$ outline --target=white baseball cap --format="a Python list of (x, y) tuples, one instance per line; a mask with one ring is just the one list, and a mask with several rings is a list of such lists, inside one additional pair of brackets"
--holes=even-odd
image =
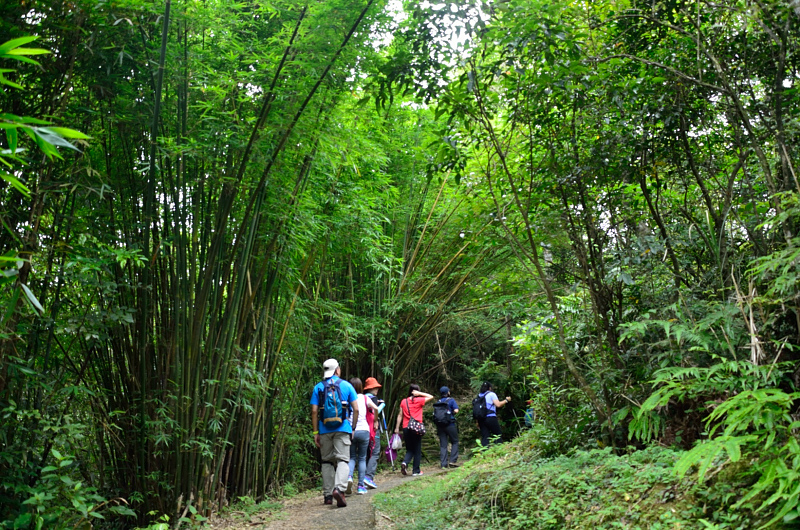
[(336, 360), (331, 358), (327, 360), (323, 363), (323, 377), (327, 379), (328, 378), (334, 375), (334, 373), (339, 366), (339, 364)]

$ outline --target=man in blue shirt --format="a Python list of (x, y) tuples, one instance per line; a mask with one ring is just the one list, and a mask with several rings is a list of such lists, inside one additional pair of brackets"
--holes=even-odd
[(352, 425), (357, 422), (359, 414), (356, 391), (350, 383), (340, 379), (341, 370), (336, 359), (328, 359), (323, 364), (323, 380), (315, 386), (310, 399), (313, 431), (315, 443), (321, 452), (324, 504), (331, 504), (335, 498), (338, 507), (343, 507), (347, 505), (344, 492), (346, 488), (349, 471), (350, 449), (352, 434), (351, 421), (345, 417), (335, 428), (324, 420), (325, 390), (329, 383), (338, 385), (340, 392), (342, 409), (349, 405), (352, 415)]
[[(458, 430), (455, 417), (459, 410), (458, 405), (454, 399), (450, 396), (450, 389), (446, 386), (441, 386), (440, 391), (441, 398), (438, 402), (447, 404), (450, 415), (450, 422), (446, 424), (436, 423), (440, 446), (440, 464), (443, 469), (450, 467), (457, 467), (459, 441)], [(451, 444), (450, 456), (448, 460), (448, 442)]]

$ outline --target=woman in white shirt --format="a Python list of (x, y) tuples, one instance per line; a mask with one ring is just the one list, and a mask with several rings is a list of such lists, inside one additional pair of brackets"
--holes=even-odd
[(367, 406), (377, 412), (377, 407), (370, 399), (366, 399), (363, 393), (363, 382), (358, 378), (352, 378), (350, 381), (357, 393), (357, 404), (359, 412), (356, 424), (352, 426), (353, 430), (353, 436), (350, 448), (349, 475), (347, 488), (345, 494), (352, 494), (353, 475), (355, 470), (356, 464), (358, 464), (358, 481), (356, 494), (366, 494), (367, 490), (364, 481), (366, 474), (366, 458), (368, 449), (370, 434), (369, 426), (367, 420)]

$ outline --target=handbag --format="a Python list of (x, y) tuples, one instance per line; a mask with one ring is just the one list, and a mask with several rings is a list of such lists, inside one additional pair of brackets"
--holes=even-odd
[(397, 459), (397, 450), (392, 448), (393, 447), (387, 447), (384, 451), (385, 456), (387, 461), (394, 467), (394, 463)]
[(408, 409), (409, 419), (407, 427), (410, 430), (420, 436), (424, 435), (426, 431), (423, 423), (415, 419), (411, 414), (409, 405), (408, 400), (405, 400), (407, 409)]

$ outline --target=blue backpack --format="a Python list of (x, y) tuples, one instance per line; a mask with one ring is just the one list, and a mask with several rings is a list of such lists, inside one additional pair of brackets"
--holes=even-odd
[(322, 422), (326, 429), (336, 429), (340, 427), (347, 418), (347, 408), (342, 399), (342, 394), (340, 386), (341, 380), (337, 378), (335, 381), (328, 380), (323, 386), (319, 400), (321, 413)]

